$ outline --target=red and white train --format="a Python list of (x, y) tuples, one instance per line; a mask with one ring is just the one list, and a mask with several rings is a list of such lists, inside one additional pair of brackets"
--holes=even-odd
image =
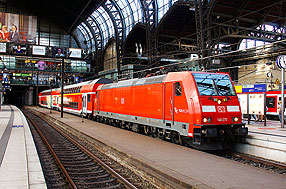
[[(225, 149), (230, 147), (230, 143), (248, 134), (248, 130), (242, 122), (242, 116), (238, 98), (229, 75), (225, 73), (183, 72), (173, 72), (165, 75), (120, 81), (116, 83), (111, 83), (106, 79), (100, 79), (68, 86), (64, 87), (64, 97), (63, 109), (67, 112), (79, 114), (83, 114), (98, 121), (150, 135), (160, 138), (168, 139), (175, 143), (181, 144), (184, 143), (203, 150), (210, 150)], [(40, 105), (58, 109), (61, 107), (60, 98), (60, 89), (55, 89), (51, 91), (47, 90), (39, 94), (39, 99)]]
[[(265, 95), (266, 99), (264, 100), (262, 97), (261, 102), (263, 105), (264, 101), (266, 102), (267, 109), (266, 113), (267, 117), (274, 118), (276, 117), (277, 120), (279, 114), (278, 105), (279, 107), (278, 102), (281, 101), (281, 91), (277, 91), (257, 92), (250, 92), (238, 94), (238, 96), (240, 100), (241, 109), (244, 110), (244, 113), (247, 114), (246, 112), (247, 108), (248, 104), (247, 106), (246, 100), (244, 101), (240, 99), (245, 99), (247, 98), (246, 94), (253, 95), (261, 95), (263, 98)], [(286, 90), (285, 92), (285, 103), (286, 101)], [(250, 114), (252, 114), (251, 111)], [(286, 108), (285, 111), (286, 113)], [(259, 103), (258, 101), (257, 103)], [(264, 112), (263, 110), (262, 112)]]

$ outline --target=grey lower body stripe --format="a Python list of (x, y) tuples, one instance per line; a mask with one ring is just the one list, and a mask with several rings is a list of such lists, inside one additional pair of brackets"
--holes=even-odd
[(4, 157), (4, 156), (7, 146), (10, 136), (13, 124), (14, 118), (14, 111), (12, 107), (10, 106), (9, 106), (11, 109), (11, 113), (9, 121), (3, 134), (0, 140), (0, 168)]

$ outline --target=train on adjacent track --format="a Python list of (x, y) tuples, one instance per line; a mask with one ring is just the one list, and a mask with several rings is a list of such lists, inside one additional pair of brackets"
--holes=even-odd
[[(227, 73), (187, 72), (171, 72), (167, 74), (149, 77), (124, 80), (114, 83), (107, 79), (98, 79), (67, 86), (64, 87), (63, 106), (63, 111), (85, 116), (97, 121), (124, 128), (162, 139), (166, 139), (178, 144), (185, 144), (201, 150), (211, 150), (226, 149), (230, 147), (233, 141), (237, 141), (247, 135), (248, 129), (242, 121), (242, 116), (239, 102), (232, 81)], [(42, 106), (59, 110), (61, 107), (60, 96), (60, 89), (45, 90), (39, 94), (39, 104)]]
[[(273, 91), (259, 92), (250, 92), (237, 94), (240, 100), (240, 104), (242, 111), (243, 109), (246, 115), (247, 106), (248, 106), (246, 102), (240, 99), (244, 99), (250, 98), (246, 96), (247, 94), (252, 95), (260, 95), (263, 97), (265, 97), (265, 100), (261, 99), (263, 101), (265, 101), (266, 110), (266, 114), (268, 118), (273, 119), (278, 119), (279, 111), (278, 109), (279, 105), (279, 100), (281, 103), (281, 90), (271, 90)], [(286, 103), (286, 91), (285, 93), (285, 97), (284, 98)], [(253, 114), (250, 110), (249, 114)], [(283, 111), (286, 112), (286, 109)]]

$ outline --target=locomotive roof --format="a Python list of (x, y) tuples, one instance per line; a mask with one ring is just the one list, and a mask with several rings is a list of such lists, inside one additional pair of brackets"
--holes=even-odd
[(104, 89), (118, 88), (125, 87), (134, 86), (143, 85), (159, 83), (162, 83), (166, 77), (166, 75), (158, 75), (160, 76), (156, 76), (143, 78), (138, 79), (138, 78), (127, 80), (120, 81), (116, 83), (105, 84), (101, 89), (103, 90)]

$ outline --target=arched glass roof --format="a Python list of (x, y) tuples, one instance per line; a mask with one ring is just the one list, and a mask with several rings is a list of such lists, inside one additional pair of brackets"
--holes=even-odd
[[(270, 44), (270, 42), (268, 42), (260, 40), (247, 39), (243, 39), (240, 44), (239, 47), (240, 50), (244, 50), (246, 49), (255, 47), (265, 45)], [(285, 33), (285, 28), (283, 27), (278, 27), (270, 25), (264, 24), (259, 26), (256, 28), (263, 31), (274, 32), (281, 33)], [(281, 40), (281, 38), (277, 38), (276, 40)], [(268, 39), (271, 40), (271, 37)], [(274, 41), (274, 38), (273, 39)]]
[(92, 48), (93, 43), (92, 39), (92, 35), (90, 30), (86, 25), (84, 22), (82, 23), (80, 23), (82, 24), (78, 26), (79, 31), (80, 30), (84, 37), (87, 42), (87, 46), (88, 48)]
[[(88, 27), (83, 24), (79, 25), (78, 28), (82, 33), (88, 42), (93, 40), (88, 46), (89, 47), (91, 46), (94, 50), (96, 40), (97, 46), (102, 48), (105, 46), (110, 38), (115, 37), (115, 28), (124, 27), (124, 33), (123, 38), (124, 40), (134, 26), (138, 23), (143, 23), (144, 19), (143, 8), (140, 0), (107, 0), (104, 5), (97, 8), (87, 20), (86, 20), (92, 30), (94, 30), (95, 38), (93, 36), (90, 32)], [(155, 5), (157, 7), (153, 7), (158, 13), (158, 23), (167, 12), (174, 3), (179, 0), (156, 0)], [(118, 19), (123, 19), (120, 26), (118, 24)], [(116, 27), (112, 24), (115, 23), (118, 25)], [(102, 42), (99, 45), (99, 40)]]
[(99, 26), (101, 29), (103, 37), (103, 46), (105, 46), (109, 39), (113, 37), (115, 33), (113, 24), (111, 19), (107, 12), (105, 11), (103, 7), (100, 7), (92, 13), (92, 15), (98, 22)]
[(143, 22), (143, 18), (142, 7), (139, 0), (136, 1), (132, 0), (114, 0), (114, 1), (118, 6), (124, 17), (126, 30), (126, 37), (135, 25), (139, 22)]
[(158, 8), (158, 20), (160, 21), (165, 14), (166, 14), (169, 9), (174, 3), (178, 1), (179, 0), (157, 0)]

